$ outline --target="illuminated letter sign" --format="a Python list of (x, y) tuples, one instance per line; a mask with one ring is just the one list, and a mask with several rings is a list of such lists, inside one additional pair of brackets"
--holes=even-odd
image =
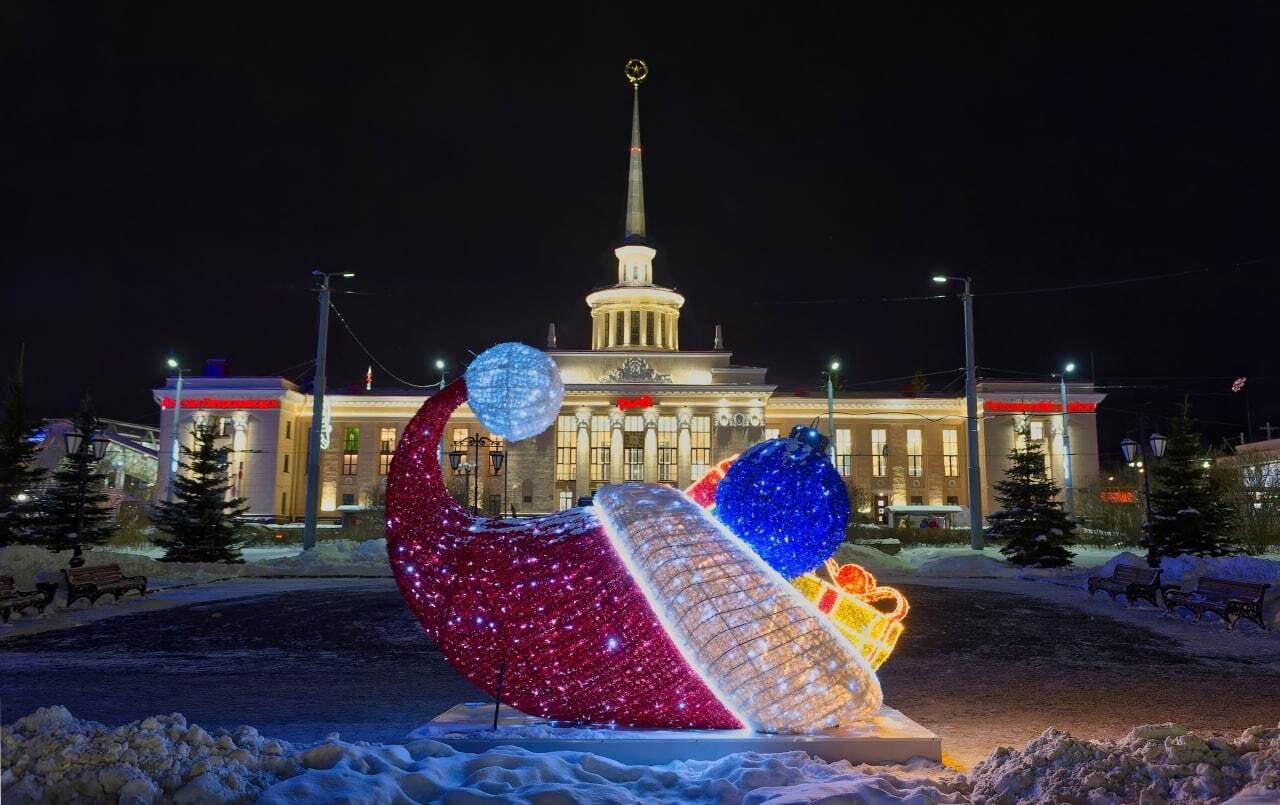
[(643, 409), (651, 407), (653, 403), (651, 395), (645, 395), (633, 398), (619, 398), (617, 405), (620, 411), (626, 411), (630, 409)]
[[(269, 399), (218, 399), (204, 397), (206, 398), (186, 399), (182, 400), (182, 409), (214, 408), (219, 409), (277, 409), (281, 406), (279, 400)], [(175, 407), (175, 399), (167, 397), (161, 399), (161, 409), (171, 409)]]
[[(988, 400), (984, 402), (984, 411), (1006, 413), (1061, 413), (1061, 404), (1053, 401), (1026, 401), (1012, 402)], [(1097, 404), (1090, 402), (1068, 402), (1067, 409), (1068, 413), (1096, 413)]]

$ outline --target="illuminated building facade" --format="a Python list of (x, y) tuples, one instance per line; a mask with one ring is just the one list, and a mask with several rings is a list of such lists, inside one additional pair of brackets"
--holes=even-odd
[[(682, 350), (679, 329), (683, 295), (653, 283), (656, 252), (646, 241), (638, 95), (633, 111), (625, 234), (617, 256), (617, 283), (591, 291), (585, 299), (592, 324), (589, 349), (559, 349), (552, 329), (546, 348), (558, 364), (567, 390), (556, 426), (533, 438), (503, 447), (507, 457), (501, 474), (492, 471), (486, 446), (477, 453), (479, 495), (475, 496), (476, 477), (445, 469), (453, 488), (488, 512), (540, 513), (572, 507), (606, 484), (637, 479), (684, 488), (714, 464), (764, 439), (787, 434), (795, 424), (826, 421), (826, 397), (783, 393), (767, 381), (765, 368), (734, 364), (718, 333), (709, 349)], [(968, 501), (964, 398), (950, 393), (837, 394), (834, 430), (837, 467), (857, 493), (854, 506), (873, 519), (937, 516), (956, 524), (967, 522)], [(312, 397), (284, 378), (186, 377), (184, 388), (181, 435), (189, 445), (191, 424), (214, 417), (232, 445), (231, 468), (236, 493), (248, 498), (251, 515), (291, 522), (302, 518)], [(326, 394), (320, 505), (322, 516), (334, 518), (341, 506), (362, 506), (376, 500), (402, 430), (426, 398), (421, 392), (377, 391)], [(979, 386), (985, 509), (991, 512), (990, 485), (1001, 479), (1017, 426), (1024, 422), (1045, 451), (1047, 469), (1056, 480), (1064, 476), (1057, 384), (1002, 382)], [(1078, 493), (1097, 490), (1098, 462), (1094, 408), (1102, 398), (1089, 384), (1068, 385), (1074, 485)], [(166, 488), (175, 396), (174, 379), (153, 394), (161, 409), (159, 495)], [(446, 437), (457, 443), (476, 435), (488, 436), (465, 405), (456, 412)]]

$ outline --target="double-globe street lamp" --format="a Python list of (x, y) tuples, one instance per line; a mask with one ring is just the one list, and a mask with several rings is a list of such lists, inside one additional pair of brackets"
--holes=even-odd
[[(455, 473), (461, 470), (465, 473), (464, 490), (464, 502), (468, 497), (471, 473), (476, 473), (476, 479), (472, 509), (473, 513), (479, 513), (480, 468), (479, 449), (483, 446), (490, 446), (489, 457), (492, 470), (495, 475), (500, 474), (505, 463), (506, 455), (502, 448), (502, 442), (483, 436), (469, 436), (465, 439), (455, 442), (455, 449), (448, 453), (450, 466)], [(473, 453), (474, 461), (464, 461), (469, 452)], [(507, 480), (503, 475), (504, 488)]]
[[(73, 429), (64, 433), (64, 445), (67, 456), (84, 455), (87, 460), (92, 460), (95, 464), (104, 458), (109, 441), (101, 432), (97, 432), (86, 434), (77, 429)], [(81, 567), (84, 563), (81, 538), (85, 491), (85, 485), (81, 484), (75, 514), (75, 528), (72, 556), (68, 565), (73, 568)], [(87, 481), (92, 481), (91, 477)]]
[(1146, 446), (1149, 445), (1151, 456), (1158, 459), (1164, 455), (1167, 444), (1168, 438), (1158, 433), (1151, 433), (1149, 437), (1142, 433), (1142, 439), (1138, 441), (1126, 436), (1120, 444), (1125, 461), (1131, 466), (1136, 465), (1143, 478), (1144, 492), (1144, 503), (1146, 527), (1150, 527), (1151, 508), (1149, 476), (1146, 465)]

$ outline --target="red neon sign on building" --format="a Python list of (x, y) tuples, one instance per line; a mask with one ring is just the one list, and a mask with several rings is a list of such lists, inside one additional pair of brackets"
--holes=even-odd
[[(204, 397), (206, 398), (182, 399), (182, 409), (198, 409), (205, 408), (228, 409), (277, 409), (281, 406), (279, 400), (269, 399), (219, 399)], [(161, 399), (161, 409), (171, 409), (175, 407), (175, 399), (167, 397)]]
[[(984, 402), (984, 411), (1007, 413), (1061, 413), (1061, 404), (1053, 401), (1023, 401), (1013, 402), (988, 400)], [(1068, 413), (1096, 413), (1097, 404), (1090, 402), (1068, 402), (1067, 409)]]
[(619, 398), (617, 405), (620, 411), (626, 411), (632, 409), (644, 409), (653, 406), (653, 398), (649, 395), (644, 395), (634, 398)]

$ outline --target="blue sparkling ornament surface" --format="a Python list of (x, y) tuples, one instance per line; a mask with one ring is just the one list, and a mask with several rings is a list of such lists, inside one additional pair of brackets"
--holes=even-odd
[(466, 369), (467, 403), (481, 423), (492, 432), (508, 440), (517, 441), (538, 435), (556, 421), (563, 399), (564, 389), (558, 367), (551, 357), (539, 350), (517, 342), (499, 344), (484, 351)]
[(715, 515), (735, 534), (753, 548), (765, 562), (787, 578), (793, 578), (812, 570), (832, 555), (843, 541), (850, 512), (849, 498), (842, 479), (825, 454), (797, 439), (781, 438), (763, 442), (745, 451), (730, 467), (717, 486)]

